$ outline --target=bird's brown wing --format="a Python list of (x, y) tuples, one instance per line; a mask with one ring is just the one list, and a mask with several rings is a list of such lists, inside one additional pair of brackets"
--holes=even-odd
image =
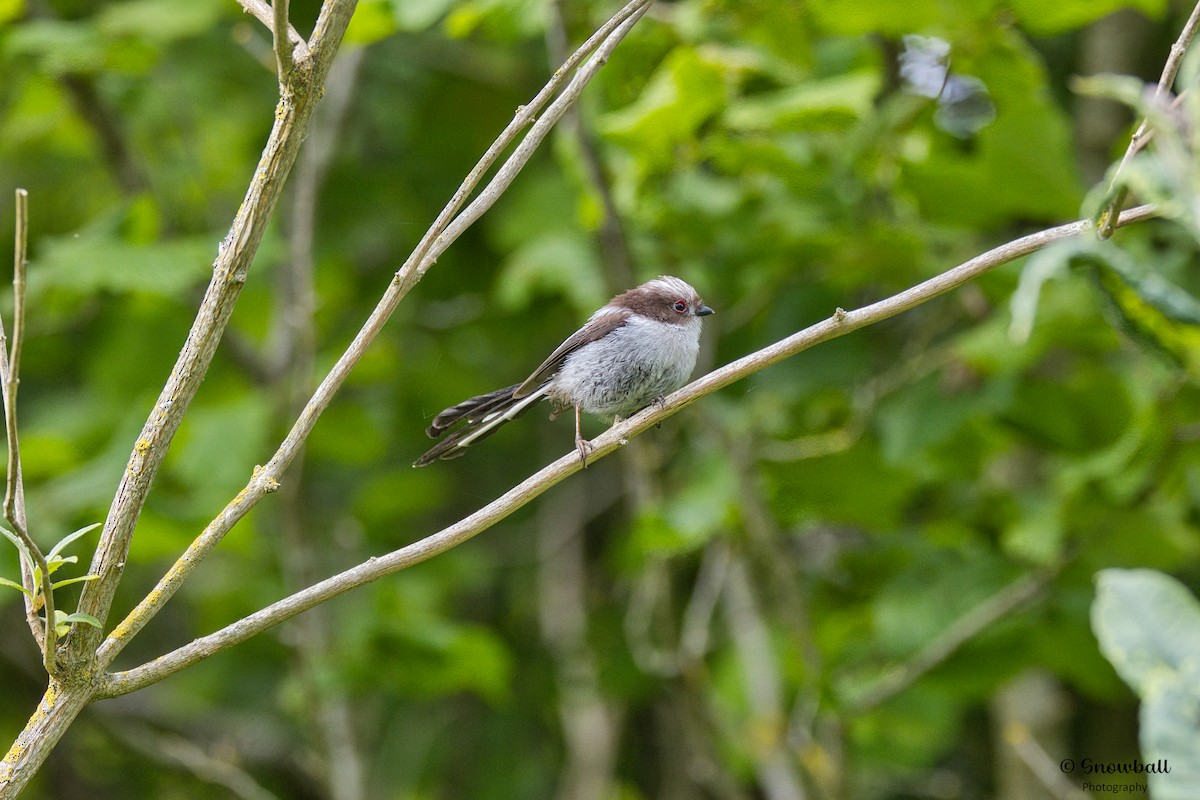
[(568, 338), (517, 388), (512, 397), (521, 398), (536, 390), (558, 370), (569, 355), (584, 345), (599, 339), (625, 324), (630, 315), (627, 310), (619, 309), (607, 313), (595, 315), (582, 327)]

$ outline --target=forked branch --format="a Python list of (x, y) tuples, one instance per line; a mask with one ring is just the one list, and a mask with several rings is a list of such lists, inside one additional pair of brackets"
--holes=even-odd
[[(478, 162), (398, 272), (367, 321), (311, 397), (284, 441), (267, 464), (256, 469), (248, 484), (197, 537), (156, 586), (113, 631), (98, 649), (98, 664), (104, 668), (158, 612), (224, 536), (254, 506), (277, 487), (279, 479), (300, 450), (324, 410), (406, 294), (438, 258), (504, 192), (557, 121), (577, 98), (653, 0), (632, 0), (594, 34), (566, 62), (529, 104), (518, 109), (514, 118)], [(472, 203), (459, 213), (467, 198), (523, 128), (532, 124), (527, 134)]]

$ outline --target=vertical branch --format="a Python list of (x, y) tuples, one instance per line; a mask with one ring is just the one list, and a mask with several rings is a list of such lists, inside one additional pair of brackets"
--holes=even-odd
[(23, 345), (25, 322), (24, 302), (25, 298), (25, 277), (27, 256), (28, 194), (25, 189), (16, 189), (16, 230), (14, 254), (14, 274), (13, 278), (14, 296), (13, 329), (4, 397), (8, 442), (8, 470), (4, 503), (5, 513), (10, 519), (15, 517), (17, 486), (16, 476), (20, 460), (16, 421), (16, 403), (19, 380), (20, 359)]
[(274, 50), (276, 54), (278, 69), (278, 76), (281, 87), (286, 86), (293, 68), (292, 43), (289, 36), (289, 0), (272, 0), (272, 30)]
[[(43, 662), (49, 676), (56, 676), (54, 657), (56, 641), (53, 598), (49, 570), (44, 555), (28, 533), (25, 511), (17, 426), (17, 394), (20, 358), (24, 335), (25, 319), (24, 309), (28, 230), (28, 192), (18, 187), (15, 196), (16, 212), (14, 246), (14, 307), (13, 330), (10, 353), (0, 353), (0, 377), (3, 381), (3, 402), (7, 440), (7, 473), (3, 506), (5, 517), (27, 550), (33, 564), (29, 564), (22, 558), (22, 579), (31, 595), (26, 600), (27, 617), (43, 655)], [(39, 588), (45, 613), (45, 626), (39, 624), (37, 598)], [(34, 575), (40, 577), (40, 586), (35, 585)], [(0, 324), (0, 337), (4, 336)]]

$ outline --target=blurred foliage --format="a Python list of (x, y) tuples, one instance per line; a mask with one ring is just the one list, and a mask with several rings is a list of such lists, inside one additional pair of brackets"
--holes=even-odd
[[(1196, 382), (1196, 126), (1149, 105), (1133, 78), (1091, 88), (1156, 116), (1156, 143), (1126, 174), (1134, 193), (1165, 204), (1170, 218), (1121, 230), (1110, 244), (1072, 242), (872, 328), (822, 345), (703, 400), (461, 548), (328, 604), (323, 647), (306, 616), (129, 697), (90, 708), (58, 747), (26, 797), (228, 797), (230, 791), (140, 733), (177, 732), (277, 797), (320, 797), (339, 767), (324, 732), (330, 703), (346, 707), (369, 798), (551, 797), (582, 754), (570, 731), (589, 708), (612, 729), (610, 797), (776, 797), (781, 773), (818, 798), (1018, 797), (999, 698), (1029, 672), (1051, 677), (1063, 709), (1043, 747), (1050, 761), (1140, 757), (1136, 699), (1105, 660), (1088, 624), (1097, 571), (1152, 567), (1200, 587), (1200, 389)], [(480, 223), (450, 249), (405, 302), (316, 428), (293, 484), (247, 517), (115, 665), (125, 669), (242, 617), (309, 581), (424, 537), (485, 504), (572, 445), (569, 422), (531, 414), (458, 460), (414, 471), (427, 419), (457, 400), (522, 379), (583, 318), (626, 284), (611, 251), (626, 248), (636, 279), (676, 273), (695, 285), (718, 314), (706, 320), (701, 370), (731, 361), (844, 308), (875, 301), (1018, 235), (1096, 212), (1108, 180), (1078, 168), (1095, 110), (1069, 91), (1064, 76), (1097, 66), (1083, 57), (1113, 11), (1138, 80), (1155, 80), (1182, 20), (1163, 0), (945, 3), (940, 0), (680, 0), (655, 4), (583, 96), (582, 119), (621, 218), (615, 240), (579, 137), (562, 128)], [(103, 517), (138, 431), (172, 365), (271, 124), (276, 92), (269, 32), (227, 0), (0, 0), (0, 241), (12, 241), (12, 187), (31, 191), (30, 315), (22, 372), (22, 442), (31, 531), (41, 544)], [(335, 360), (465, 172), (553, 70), (544, 40), (561, 7), (568, 41), (579, 42), (618, 6), (608, 0), (361, 0), (340, 59), (355, 59), (349, 101), (309, 224), (285, 198), (257, 258), (223, 346), (157, 481), (139, 525), (113, 615), (121, 617), (270, 454), (290, 423), (290, 385), (309, 383), (288, 334), (287, 275), (298, 238), (314, 237), (316, 377)], [(45, 685), (16, 591), (0, 592), (0, 740), (16, 736)], [(983, 91), (994, 112), (948, 130), (941, 100), (905, 86), (898, 61), (909, 35), (946, 42), (945, 69)], [(1116, 162), (1128, 141), (1129, 110), (1113, 102), (1120, 130), (1101, 157)], [(310, 30), (318, 3), (293, 0), (296, 28)], [(0, 576), (17, 576), (15, 549), (3, 545)], [(55, 600), (69, 613), (79, 586), (63, 586)]]

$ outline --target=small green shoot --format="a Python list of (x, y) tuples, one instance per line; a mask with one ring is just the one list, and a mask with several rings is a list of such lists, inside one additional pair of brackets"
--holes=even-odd
[[(35, 610), (42, 608), (44, 604), (40, 589), (42, 578), (40, 566), (35, 565), (34, 560), (29, 550), (17, 535), (3, 526), (0, 526), (0, 533), (18, 549), (23, 563), (29, 564), (32, 568), (34, 586), (38, 588), (35, 595), (31, 595), (25, 587), (11, 580), (0, 577), (0, 585), (14, 588), (29, 596), (33, 597)], [(47, 571), (51, 575), (64, 565), (78, 563), (78, 556), (61, 556), (62, 551), (73, 542), (100, 526), (100, 523), (94, 523), (72, 532), (56, 543), (45, 557)], [(55, 589), (72, 584), (94, 580), (98, 577), (91, 574), (51, 583), (51, 588)], [(67, 622), (84, 622), (91, 625), (90, 619), (73, 619), (73, 615)], [(56, 620), (56, 627), (62, 624), (61, 620)]]

